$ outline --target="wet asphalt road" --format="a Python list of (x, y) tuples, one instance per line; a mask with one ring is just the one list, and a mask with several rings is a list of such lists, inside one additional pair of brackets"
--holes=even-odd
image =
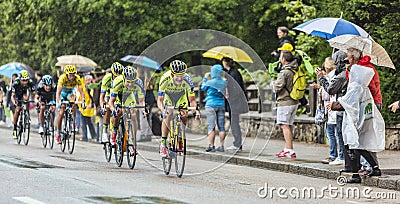
[[(345, 191), (350, 187), (359, 187), (361, 194), (365, 187), (357, 185), (348, 185), (341, 187), (333, 180), (315, 178), (247, 167), (200, 160), (192, 157), (188, 157), (185, 173), (181, 179), (173, 175), (166, 176), (161, 170), (162, 165), (161, 160), (157, 152), (141, 151), (134, 170), (128, 169), (125, 157), (123, 167), (117, 167), (113, 157), (109, 164), (104, 160), (102, 145), (93, 143), (77, 142), (75, 151), (72, 155), (61, 152), (59, 147), (55, 146), (52, 150), (43, 148), (38, 134), (33, 133), (28, 146), (18, 144), (12, 139), (10, 130), (0, 129), (0, 203), (159, 203), (301, 203), (305, 201), (313, 203), (392, 203), (399, 202), (398, 199), (378, 199), (355, 198)], [(300, 192), (307, 187), (316, 189), (317, 196), (321, 194), (323, 188), (328, 186), (338, 187), (338, 195), (329, 196), (327, 190), (322, 198), (309, 198)], [(376, 188), (371, 188), (373, 193), (378, 192), (393, 193), (396, 198), (400, 196), (399, 192), (392, 191)], [(265, 191), (258, 191), (268, 182), (269, 194), (264, 198), (259, 197), (265, 195)], [(280, 195), (276, 189), (283, 189)], [(339, 192), (340, 188), (344, 189), (344, 193)], [(376, 193), (371, 195), (376, 198)], [(274, 192), (270, 190), (276, 188)], [(347, 194), (351, 198), (346, 198)]]

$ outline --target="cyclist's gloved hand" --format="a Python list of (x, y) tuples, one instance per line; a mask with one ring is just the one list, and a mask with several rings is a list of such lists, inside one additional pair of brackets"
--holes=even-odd
[(160, 113), (161, 119), (165, 119), (167, 115), (167, 113), (165, 109), (164, 111), (163, 111)]
[(100, 109), (100, 113), (103, 117), (106, 111), (105, 108), (101, 108), (103, 109)]
[(112, 114), (115, 118), (117, 115), (117, 110), (115, 108), (112, 112)]

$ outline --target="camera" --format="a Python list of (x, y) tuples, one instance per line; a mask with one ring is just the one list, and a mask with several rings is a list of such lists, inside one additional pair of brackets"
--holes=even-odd
[(347, 59), (345, 59), (341, 62), (344, 64), (350, 64), (349, 60)]

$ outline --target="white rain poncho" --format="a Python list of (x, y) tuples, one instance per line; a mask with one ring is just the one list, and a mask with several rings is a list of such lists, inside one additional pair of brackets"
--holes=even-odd
[(338, 99), (339, 102), (345, 110), (342, 127), (344, 144), (348, 144), (350, 149), (361, 149), (373, 152), (378, 152), (384, 150), (385, 146), (385, 126), (383, 118), (375, 104), (372, 96), (368, 87), (369, 84), (374, 75), (373, 69), (357, 65), (353, 65), (350, 72), (349, 84), (348, 86), (346, 95)]

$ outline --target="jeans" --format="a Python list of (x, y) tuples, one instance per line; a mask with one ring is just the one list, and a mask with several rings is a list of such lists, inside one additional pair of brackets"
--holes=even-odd
[(224, 107), (216, 108), (210, 107), (206, 107), (206, 111), (208, 127), (208, 132), (215, 131), (215, 124), (217, 124), (219, 132), (225, 132), (225, 126), (224, 128), (225, 122), (225, 109)]
[(327, 122), (326, 127), (326, 135), (328, 139), (330, 151), (330, 158), (334, 158), (338, 157), (338, 153), (337, 148), (339, 145), (339, 159), (343, 160), (344, 159), (343, 152), (342, 148), (340, 148), (339, 137), (337, 133), (337, 128), (336, 124), (328, 124)]
[(92, 140), (93, 139), (97, 139), (97, 137), (94, 126), (91, 120), (91, 117), (87, 117), (82, 115), (81, 117), (82, 125), (82, 139), (83, 141), (88, 140), (87, 131), (87, 129), (88, 127), (91, 135)]
[(77, 108), (76, 112), (76, 116), (75, 119), (77, 131), (79, 132), (79, 130), (81, 126), (81, 121), (82, 115), (78, 108)]
[[(347, 144), (345, 147), (343, 139), (342, 130), (343, 116), (341, 115), (337, 115), (337, 130), (339, 141), (339, 146), (340, 148), (343, 152), (343, 154), (345, 162), (345, 167), (343, 167), (347, 170), (354, 169), (351, 165), (352, 161), (350, 160), (349, 154), (349, 150)], [(356, 154), (352, 153), (352, 157), (354, 157), (352, 160), (357, 160), (357, 156), (360, 154)], [(358, 163), (359, 165), (359, 162)]]

